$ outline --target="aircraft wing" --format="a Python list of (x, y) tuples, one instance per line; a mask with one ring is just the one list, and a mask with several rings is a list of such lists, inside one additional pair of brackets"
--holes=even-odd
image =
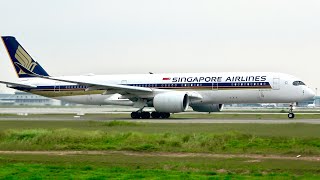
[(14, 86), (23, 87), (30, 88), (34, 88), (38, 87), (34, 85), (29, 85), (20, 83), (16, 83), (3, 81), (0, 81), (0, 83), (5, 84), (8, 86), (6, 87)]
[(87, 86), (92, 89), (107, 90), (115, 90), (119, 92), (122, 92), (122, 94), (136, 94), (137, 92), (141, 92), (150, 93), (154, 91), (150, 88), (143, 87), (139, 87), (124, 85), (113, 84), (101, 83), (90, 82), (78, 80), (71, 80), (62, 78), (47, 76), (39, 75), (30, 71), (22, 65), (20, 63), (16, 63), (17, 66), (23, 71), (27, 74), (37, 77), (47, 79), (65, 82), (78, 84), (81, 85)]
[[(151, 89), (151, 88), (144, 87), (140, 87), (125, 85), (114, 84), (100, 83), (91, 82), (78, 80), (73, 80), (61, 78), (48, 76), (39, 75), (30, 71), (22, 65), (18, 63), (16, 63), (16, 64), (21, 70), (30, 75), (41, 78), (59, 81), (77, 84), (87, 86), (91, 89), (107, 90), (112, 92), (114, 93), (118, 93), (124, 95), (128, 94), (137, 95), (139, 96), (148, 94), (149, 95), (156, 91), (159, 93), (160, 91), (163, 92), (168, 92), (168, 90)], [(202, 99), (202, 97), (199, 93), (192, 91), (194, 92), (188, 92), (189, 97), (191, 98), (198, 99)]]
[(65, 79), (61, 78), (51, 77), (44, 77), (44, 76), (40, 78), (42, 78), (54, 80), (65, 82), (73, 83), (87, 86), (92, 89), (107, 90), (114, 90), (126, 92), (128, 93), (133, 92), (152, 92), (152, 89), (150, 88), (143, 87), (139, 87), (124, 85), (112, 84), (102, 83), (98, 83), (83, 81), (78, 81)]

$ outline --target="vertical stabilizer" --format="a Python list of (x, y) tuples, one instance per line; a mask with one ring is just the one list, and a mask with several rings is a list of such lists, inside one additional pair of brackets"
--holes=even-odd
[(24, 67), (31, 72), (35, 73), (36, 74), (45, 76), (49, 76), (47, 72), (41, 67), (39, 63), (35, 61), (19, 43), (15, 38), (16, 37), (8, 36), (2, 36), (2, 39), (11, 60), (14, 66), (16, 72), (19, 78), (28, 78), (33, 77), (35, 76), (31, 76), (23, 71), (20, 67), (22, 66)]

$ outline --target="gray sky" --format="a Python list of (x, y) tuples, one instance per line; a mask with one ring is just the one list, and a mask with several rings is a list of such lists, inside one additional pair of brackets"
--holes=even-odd
[[(301, 78), (312, 88), (320, 87), (319, 75), (320, 45), (320, 1), (316, 0), (299, 1), (295, 0), (267, 0), (263, 1), (251, 0), (225, 0), (221, 1), (207, 0), (144, 0), (61, 0), (49, 1), (33, 0), (23, 1), (13, 0), (7, 1), (1, 0), (0, 5), (0, 35), (14, 35), (32, 57), (40, 63), (50, 75), (77, 75), (89, 73), (105, 74), (145, 73), (152, 71), (156, 73), (177, 72), (212, 72), (235, 71), (268, 71), (288, 73)], [(17, 78), (2, 43), (0, 47), (0, 80), (16, 80)]]

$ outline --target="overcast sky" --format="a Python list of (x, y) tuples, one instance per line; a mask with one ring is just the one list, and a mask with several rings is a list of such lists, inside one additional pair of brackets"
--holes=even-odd
[[(151, 71), (156, 73), (179, 72), (212, 72), (235, 71), (267, 71), (288, 73), (301, 78), (312, 88), (320, 87), (319, 75), (318, 71), (320, 63), (320, 0), (314, 0), (299, 1), (293, 0), (267, 0), (263, 1), (251, 0), (225, 0), (221, 1), (207, 0), (114, 0), (56, 0), (52, 1), (34, 0), (13, 0), (7, 1), (1, 0), (0, 5), (0, 35), (14, 35), (32, 57), (40, 63), (50, 75), (78, 75), (90, 73), (101, 74), (147, 73)], [(18, 80), (2, 43), (0, 47), (0, 80)]]

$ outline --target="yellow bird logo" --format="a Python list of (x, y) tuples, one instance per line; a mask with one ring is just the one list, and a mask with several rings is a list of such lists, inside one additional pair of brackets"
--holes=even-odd
[[(28, 55), (26, 51), (20, 46), (19, 45), (16, 51), (15, 56), (15, 57), (23, 67), (24, 67), (30, 71), (33, 72), (34, 69), (37, 65), (37, 63), (33, 62), (32, 58)], [(17, 74), (26, 74), (25, 72), (20, 69), (19, 73)]]

